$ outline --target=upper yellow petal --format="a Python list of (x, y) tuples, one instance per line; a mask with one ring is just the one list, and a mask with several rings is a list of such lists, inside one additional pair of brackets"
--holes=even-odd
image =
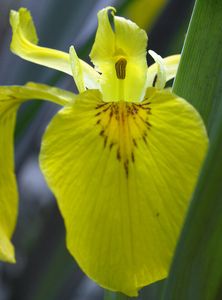
[[(98, 12), (98, 27), (94, 44), (90, 56), (95, 66), (102, 74), (100, 78), (100, 83), (104, 101), (116, 101), (120, 100), (129, 101), (139, 101), (143, 92), (145, 87), (147, 67), (146, 60), (146, 56), (147, 36), (144, 30), (140, 29), (136, 24), (124, 18), (114, 16), (115, 11), (112, 7), (108, 7)], [(110, 23), (109, 15), (110, 13), (113, 17), (113, 24)]]
[(146, 98), (142, 103), (114, 102), (105, 102), (101, 100), (101, 94), (97, 91), (86, 91), (77, 97), (75, 103), (67, 106), (55, 116), (47, 129), (43, 139), (40, 158), (41, 168), (49, 185), (56, 197), (66, 225), (68, 248), (86, 274), (106, 288), (116, 291), (120, 291), (130, 296), (135, 296), (141, 287), (166, 277), (177, 239), (206, 150), (208, 141), (204, 125), (199, 115), (194, 108), (182, 99), (166, 91), (159, 91), (152, 89), (146, 94)]
[[(11, 45), (11, 51), (22, 58), (29, 61), (51, 68), (61, 71), (70, 75), (72, 75), (72, 72), (68, 53), (44, 47), (37, 46), (38, 39), (33, 21), (29, 11), (24, 8), (20, 8), (18, 12), (11, 9), (10, 16), (10, 21), (12, 28), (13, 33)], [(85, 61), (80, 60), (80, 62), (83, 72), (85, 86), (89, 88), (99, 88), (98, 82), (99, 80), (99, 75), (91, 66), (84, 62)]]

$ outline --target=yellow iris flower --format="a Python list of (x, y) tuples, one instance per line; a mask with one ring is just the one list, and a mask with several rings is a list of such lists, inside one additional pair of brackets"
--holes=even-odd
[(163, 59), (153, 51), (149, 52), (156, 62), (147, 69), (146, 54), (147, 34), (134, 23), (121, 17), (115, 16), (115, 9), (110, 6), (98, 12), (98, 27), (94, 44), (90, 56), (95, 68), (80, 60), (72, 46), (69, 53), (37, 46), (38, 39), (30, 13), (22, 7), (18, 12), (12, 10), (10, 18), (13, 32), (11, 47), (13, 52), (26, 60), (62, 71), (73, 76), (79, 91), (78, 95), (56, 88), (34, 83), (23, 86), (0, 87), (0, 259), (14, 262), (14, 251), (10, 239), (14, 229), (17, 215), (17, 195), (13, 161), (13, 135), (16, 112), (20, 104), (29, 99), (42, 99), (54, 102), (64, 106), (55, 116), (47, 128), (43, 138), (40, 156), (40, 165), (47, 182), (55, 196), (64, 219), (67, 232), (67, 247), (85, 273), (105, 288), (115, 291), (120, 291), (130, 296), (135, 296), (140, 288), (148, 284), (166, 277), (175, 246), (208, 144), (208, 140), (204, 124), (196, 110), (188, 103), (164, 87), (166, 82), (175, 76), (179, 60), (179, 54)]

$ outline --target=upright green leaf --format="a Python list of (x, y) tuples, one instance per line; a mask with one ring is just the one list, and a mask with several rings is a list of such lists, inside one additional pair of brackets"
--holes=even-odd
[(210, 133), (211, 141), (209, 152), (200, 177), (196, 190), (194, 194), (185, 224), (175, 255), (163, 299), (166, 300), (193, 300), (216, 300), (222, 299), (222, 187), (222, 97), (222, 80), (221, 76), (222, 66), (222, 54), (221, 50), (222, 42), (222, 0), (198, 0), (196, 4), (185, 44), (180, 66), (174, 87), (174, 92), (187, 99), (196, 106), (202, 115), (207, 125)]
[(222, 45), (222, 0), (197, 0), (187, 35), (177, 76), (174, 85), (174, 92), (192, 103), (197, 108), (207, 124), (209, 129), (211, 128), (214, 121), (214, 115), (222, 90), (222, 57), (221, 53)]

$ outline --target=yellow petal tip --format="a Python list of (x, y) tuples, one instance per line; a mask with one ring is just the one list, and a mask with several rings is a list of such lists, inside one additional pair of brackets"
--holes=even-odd
[(0, 260), (5, 262), (12, 263), (16, 263), (14, 247), (10, 240), (4, 233), (1, 229), (0, 232)]
[(20, 55), (19, 54), (23, 49), (24, 45), (23, 44), (28, 42), (31, 43), (36, 44), (38, 43), (38, 39), (35, 27), (30, 12), (25, 8), (20, 8), (19, 11), (11, 10), (10, 13), (10, 22), (12, 29), (13, 33), (12, 40), (10, 47), (13, 53)]

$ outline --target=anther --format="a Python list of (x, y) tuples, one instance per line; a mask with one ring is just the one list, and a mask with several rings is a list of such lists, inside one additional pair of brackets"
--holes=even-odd
[(126, 75), (126, 70), (127, 60), (123, 58), (120, 58), (115, 64), (116, 74), (118, 79), (125, 79)]

